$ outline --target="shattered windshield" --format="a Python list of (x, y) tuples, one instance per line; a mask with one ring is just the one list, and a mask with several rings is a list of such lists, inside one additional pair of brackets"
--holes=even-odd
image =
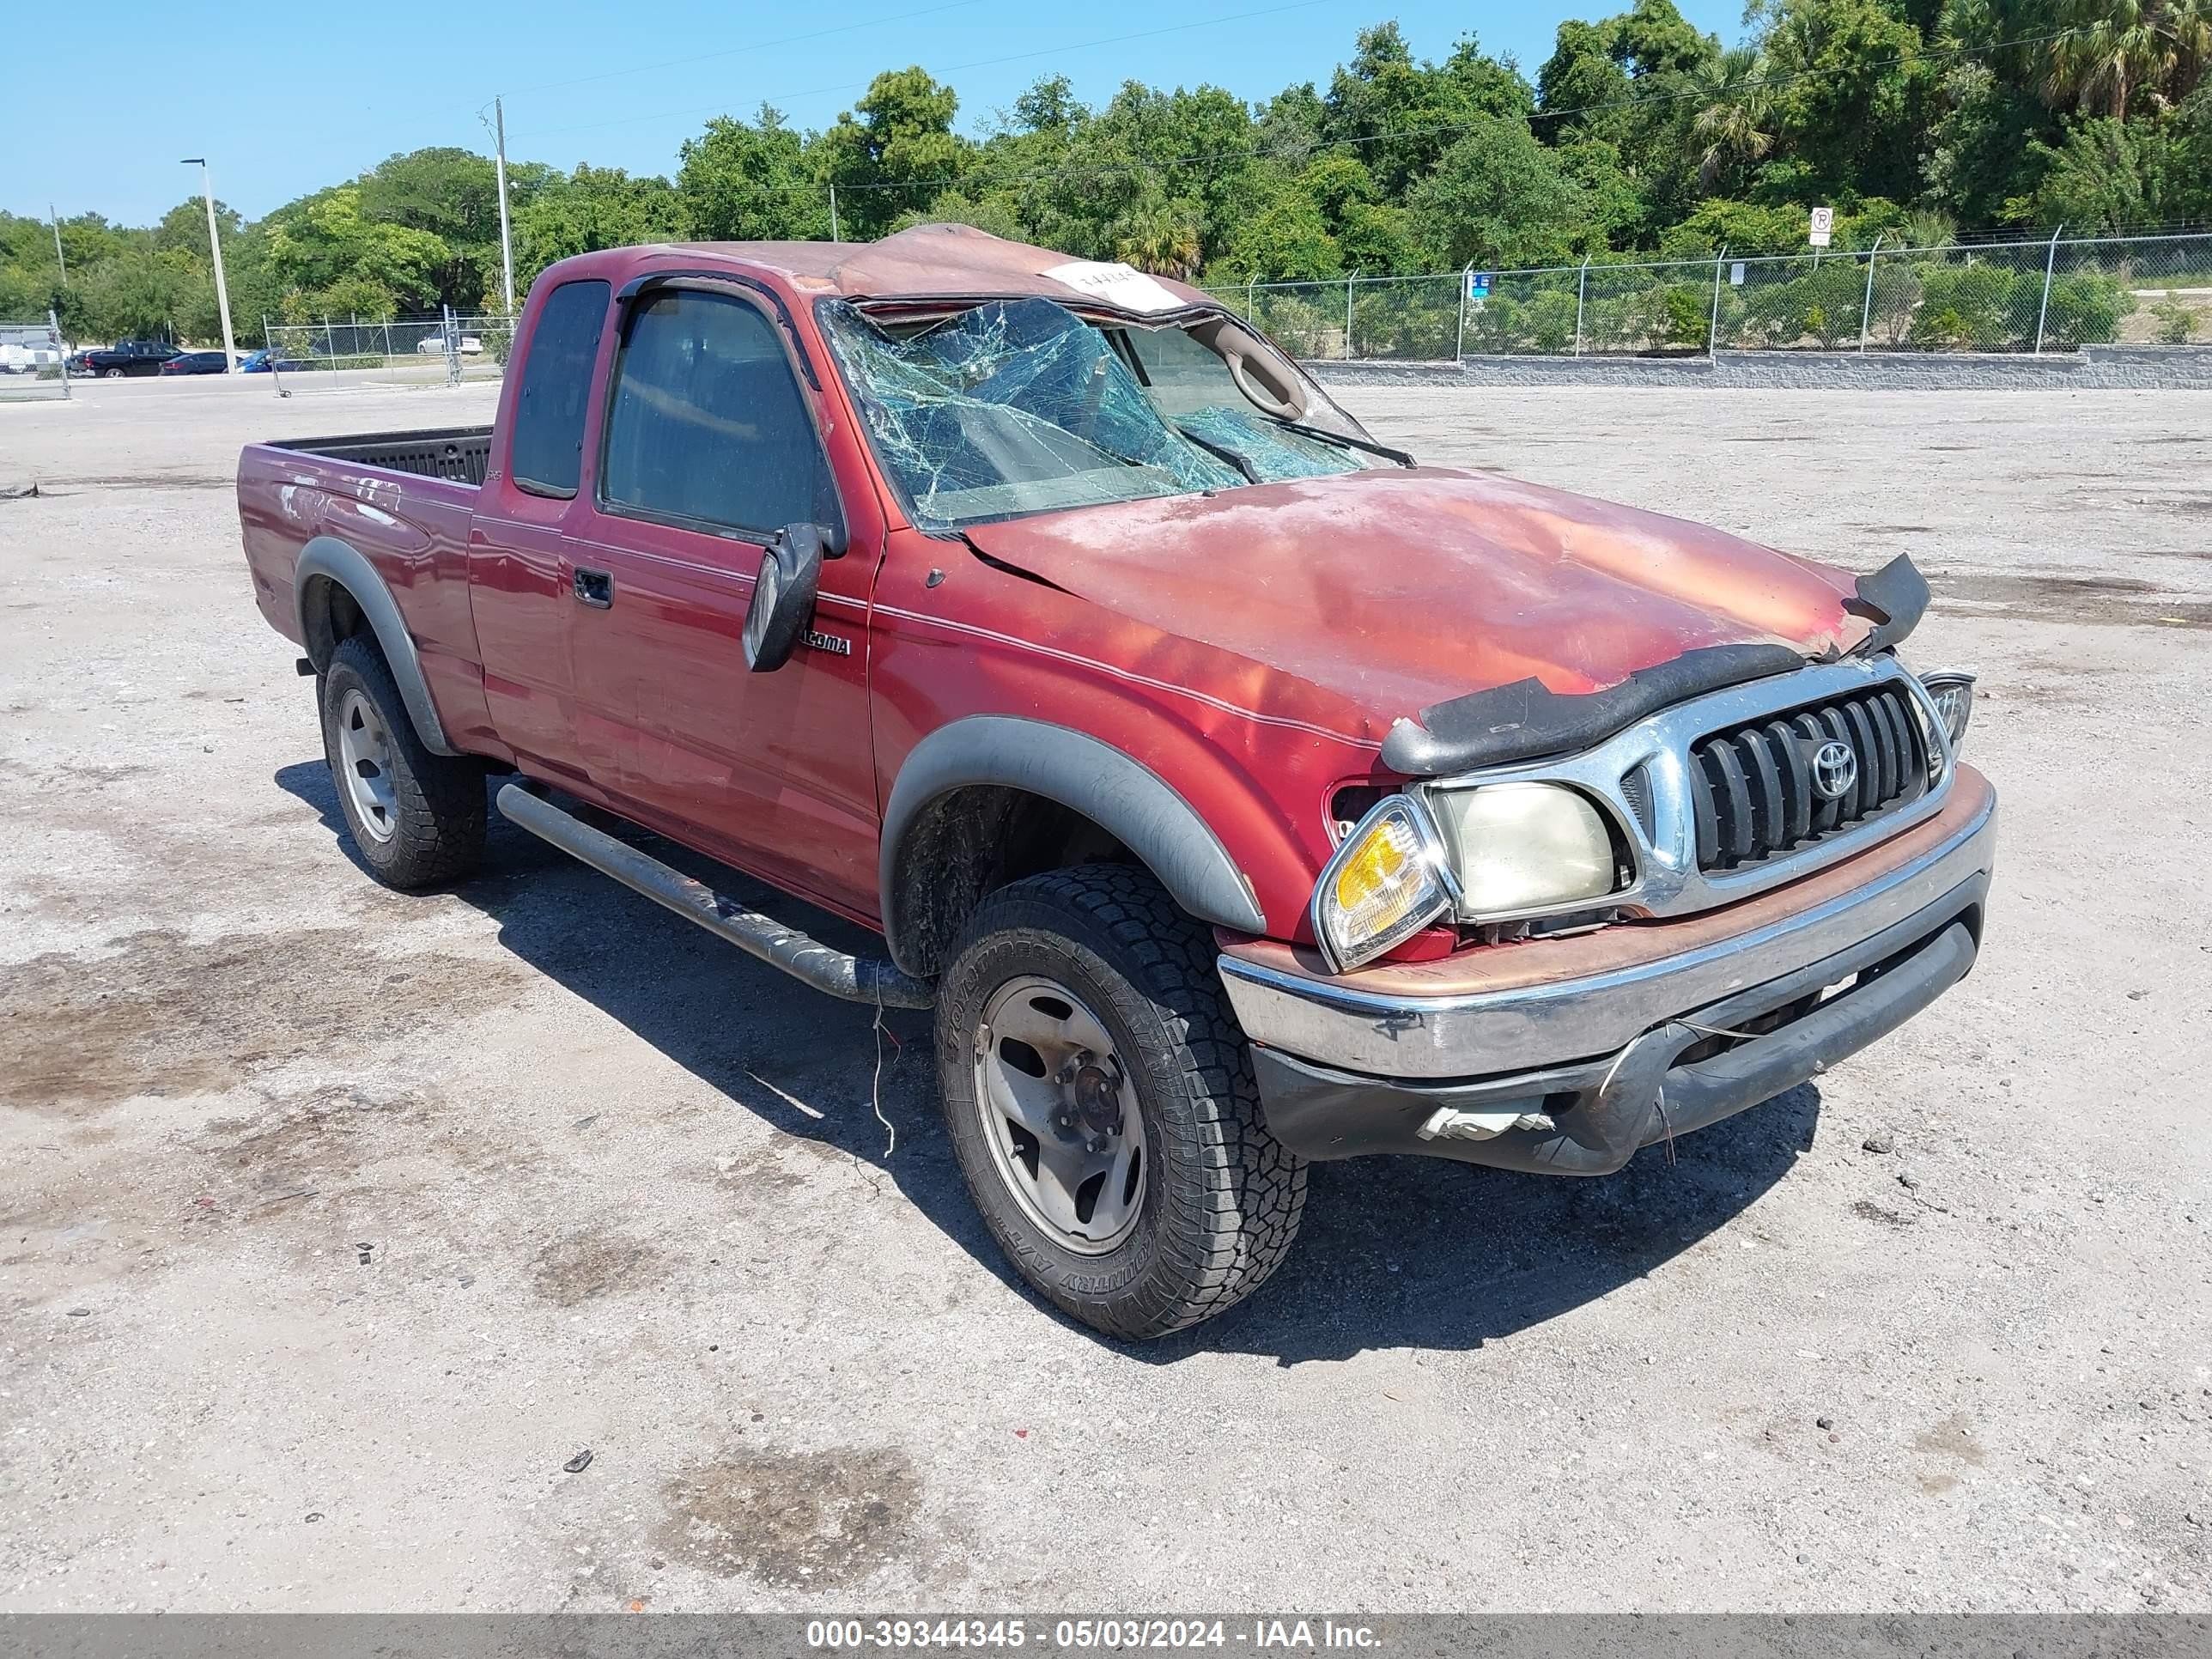
[(824, 331), (878, 453), (921, 528), (939, 531), (1029, 513), (1237, 488), (1247, 483), (1352, 471), (1370, 464), (1371, 458), (1266, 416), (1241, 395), (1223, 359), (1180, 331), (1099, 328), (1048, 300), (992, 301), (902, 337), (879, 327), (848, 304), (823, 307)]

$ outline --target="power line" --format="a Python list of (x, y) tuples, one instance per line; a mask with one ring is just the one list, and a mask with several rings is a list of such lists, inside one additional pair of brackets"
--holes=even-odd
[[(1733, 90), (1784, 86), (1822, 76), (1987, 54), (2013, 47), (2044, 44), (2093, 32), (2089, 27), (2078, 27), (1946, 51), (1915, 52), (1892, 58), (1796, 71), (1787, 75), (1753, 78), (1735, 83)], [(1267, 152), (1255, 149), (1039, 170), (984, 180), (989, 185), (1012, 185), (1046, 179), (1161, 171), (1179, 167), (1266, 159)], [(1706, 95), (1704, 88), (1687, 88), (1601, 102), (1574, 108), (1536, 111), (1528, 118), (1548, 121), (1688, 100)], [(1354, 137), (1315, 141), (1304, 153), (1477, 131), (1481, 123), (1468, 122), (1370, 133)], [(962, 177), (839, 185), (841, 191), (941, 188), (976, 180), (973, 173)]]

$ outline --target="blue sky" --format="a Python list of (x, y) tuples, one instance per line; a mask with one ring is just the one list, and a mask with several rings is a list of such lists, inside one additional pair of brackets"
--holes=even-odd
[[(571, 167), (580, 161), (670, 173), (680, 143), (717, 112), (749, 116), (764, 98), (803, 127), (828, 125), (878, 70), (918, 62), (961, 93), (961, 127), (973, 132), (1041, 74), (1066, 73), (1085, 100), (1102, 103), (1127, 77), (1162, 85), (1215, 83), (1255, 100), (1298, 79), (1325, 83), (1362, 25), (1395, 15), (1419, 55), (1437, 58), (1470, 28), (1491, 52), (1516, 53), (1533, 76), (1562, 17), (1623, 10), (1626, 0), (1462, 6), (1415, 0), (1120, 0), (1105, 7), (1000, 0), (848, 0), (848, 5), (764, 8), (672, 0), (618, 8), (575, 0), (485, 0), (387, 14), (264, 0), (216, 4), (97, 0), (70, 10), (70, 36), (106, 45), (67, 52), (42, 75), (19, 58), (0, 117), (0, 206), (21, 213), (98, 211), (121, 223), (149, 222), (197, 188), (198, 174), (175, 158), (209, 155), (219, 198), (254, 217), (309, 190), (356, 174), (390, 154), (437, 143), (490, 148), (476, 109), (506, 94), (509, 156)], [(1686, 15), (1729, 40), (1740, 33), (1740, 0), (1680, 0)], [(143, 73), (76, 72), (136, 56), (149, 65)]]

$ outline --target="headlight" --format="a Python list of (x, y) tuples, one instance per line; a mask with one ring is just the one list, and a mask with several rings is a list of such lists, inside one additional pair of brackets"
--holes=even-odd
[(1943, 672), (1923, 676), (1920, 681), (1935, 704), (1954, 754), (1961, 747), (1971, 717), (1975, 684), (1974, 676), (1955, 672)]
[(1463, 914), (1473, 918), (1509, 917), (1601, 898), (1616, 890), (1618, 874), (1613, 839), (1601, 812), (1589, 799), (1574, 789), (1540, 782), (1507, 782), (1474, 788), (1435, 791), (1433, 794), (1461, 891)]
[(1313, 926), (1322, 951), (1334, 971), (1343, 972), (1388, 951), (1448, 910), (1451, 902), (1442, 847), (1426, 812), (1411, 797), (1395, 795), (1384, 799), (1359, 820), (1322, 872), (1312, 905)]

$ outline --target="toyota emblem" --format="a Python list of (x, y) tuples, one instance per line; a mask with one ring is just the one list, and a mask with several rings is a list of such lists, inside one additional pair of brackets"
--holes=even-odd
[(1837, 739), (1822, 744), (1813, 757), (1811, 770), (1814, 789), (1824, 799), (1837, 800), (1850, 791), (1857, 780), (1858, 763), (1855, 750), (1847, 744)]

